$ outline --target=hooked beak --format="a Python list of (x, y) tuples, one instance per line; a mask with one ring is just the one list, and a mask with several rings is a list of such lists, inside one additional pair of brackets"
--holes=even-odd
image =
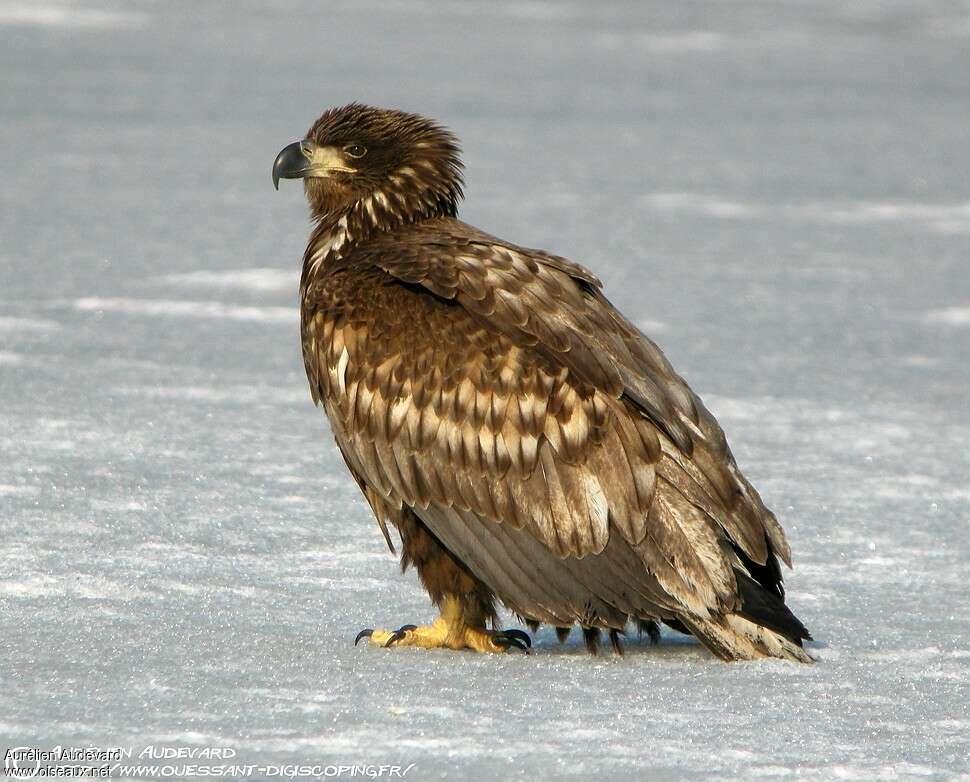
[(311, 160), (314, 144), (307, 139), (290, 144), (281, 150), (274, 163), (272, 173), (274, 187), (277, 191), (280, 178), (303, 178), (310, 170)]
[(311, 140), (306, 139), (287, 145), (278, 155), (273, 165), (272, 174), (274, 186), (278, 191), (279, 179), (289, 179), (330, 176), (332, 172), (338, 171), (353, 173), (355, 169), (349, 168), (338, 150), (330, 146), (321, 147)]

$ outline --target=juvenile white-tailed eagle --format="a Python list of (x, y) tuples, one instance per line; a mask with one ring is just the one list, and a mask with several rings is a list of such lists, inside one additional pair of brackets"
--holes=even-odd
[(785, 605), (778, 557), (790, 566), (790, 549), (779, 524), (738, 469), (719, 425), (655, 345), (609, 303), (593, 273), (569, 260), (500, 240), (456, 219), (463, 182), (458, 143), (451, 133), (422, 116), (354, 104), (324, 112), (304, 139), (285, 147), (274, 162), (273, 179), (302, 177), (315, 224), (305, 253), (301, 286), (303, 354), (312, 397), (328, 414), (337, 444), (389, 543), (388, 522), (396, 528), (403, 544), (402, 566), (413, 565), (441, 615), (429, 626), (362, 631), (372, 645), (465, 648), (494, 652), (532, 645), (522, 630), (495, 630), (497, 599), (533, 628), (548, 622), (564, 637), (578, 623), (593, 651), (603, 629), (619, 650), (619, 635), (631, 622), (656, 639), (659, 621), (693, 635), (724, 660), (776, 657), (810, 662), (801, 644), (810, 634)]

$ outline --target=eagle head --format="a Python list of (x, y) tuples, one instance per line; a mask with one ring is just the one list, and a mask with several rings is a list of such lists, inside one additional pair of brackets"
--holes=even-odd
[(275, 187), (281, 178), (302, 178), (312, 214), (317, 218), (327, 218), (357, 210), (381, 227), (443, 215), (455, 216), (462, 193), (462, 166), (457, 140), (450, 132), (433, 121), (419, 115), (354, 103), (326, 111), (312, 126), (304, 139), (288, 145), (277, 155), (272, 174)]

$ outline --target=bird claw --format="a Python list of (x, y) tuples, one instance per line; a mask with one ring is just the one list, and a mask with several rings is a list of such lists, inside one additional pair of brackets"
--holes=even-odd
[(517, 638), (525, 644), (528, 648), (532, 648), (532, 640), (529, 634), (523, 631), (516, 629), (508, 629), (501, 631), (501, 635), (509, 637)]
[[(387, 640), (381, 646), (386, 648), (403, 639), (409, 631), (417, 630), (417, 626), (412, 624), (406, 624), (391, 633)], [(370, 638), (374, 635), (375, 630), (371, 628), (365, 628), (355, 638), (354, 644), (356, 647), (363, 638)]]
[(417, 629), (417, 626), (412, 624), (407, 624), (402, 626), (392, 633), (388, 639), (383, 645), (384, 648), (388, 648), (396, 642), (405, 638), (408, 631), (412, 631)]
[(492, 637), (492, 641), (497, 645), (505, 648), (516, 647), (529, 654), (532, 644), (531, 637), (526, 633), (520, 630), (514, 629), (509, 629), (496, 632)]

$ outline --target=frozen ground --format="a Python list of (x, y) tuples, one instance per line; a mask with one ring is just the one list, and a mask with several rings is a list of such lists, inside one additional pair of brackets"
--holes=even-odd
[[(78, 6), (2, 0), (0, 11), (0, 121), (3, 151), (0, 205), (0, 745), (232, 746), (247, 763), (414, 763), (413, 778), (564, 778), (970, 780), (970, 150), (970, 7), (964, 2), (695, 3), (341, 3), (105, 3)], [(816, 635), (814, 668), (777, 663), (725, 665), (675, 633), (655, 648), (631, 646), (625, 659), (594, 658), (542, 631), (533, 657), (354, 649), (357, 629), (432, 617), (414, 576), (401, 577), (305, 390), (297, 333), (296, 290), (307, 225), (300, 187), (272, 192), (272, 158), (326, 106), (354, 99), (421, 110), (450, 124), (465, 141), (469, 200), (463, 216), (490, 231), (585, 262), (601, 274), (613, 299), (655, 337), (723, 422), (742, 465), (785, 523), (797, 560), (788, 580), (791, 603)]]

